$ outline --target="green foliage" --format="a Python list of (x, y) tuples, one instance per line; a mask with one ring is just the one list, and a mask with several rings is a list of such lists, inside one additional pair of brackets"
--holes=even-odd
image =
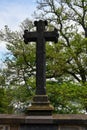
[(10, 106), (10, 101), (9, 103), (7, 92), (4, 88), (0, 88), (0, 113), (12, 113), (12, 106)]
[(0, 89), (0, 113), (2, 113), (6, 110), (4, 110), (5, 104), (4, 97), (5, 93), (4, 95), (4, 90), (2, 89)]
[[(87, 12), (86, 1), (84, 0), (83, 1), (79, 0), (80, 1), (72, 0), (64, 0), (60, 1), (52, 0), (46, 1), (48, 0), (41, 0), (38, 4), (39, 9), (42, 9), (42, 15), (40, 15), (41, 20), (42, 19), (48, 19), (49, 23), (49, 27), (48, 28), (52, 31), (55, 25), (57, 27), (60, 35), (59, 40), (57, 44), (51, 43), (46, 43), (46, 65), (47, 93), (49, 97), (49, 99), (53, 105), (55, 109), (54, 113), (82, 113), (87, 111), (87, 83), (86, 85), (87, 79), (87, 24), (87, 15), (86, 17)], [(0, 105), (1, 103), (0, 111), (3, 113), (9, 113), (14, 112), (16, 113), (23, 112), (25, 108), (29, 105), (30, 105), (32, 97), (35, 93), (36, 83), (35, 79), (36, 75), (36, 44), (32, 43), (25, 45), (23, 41), (23, 30), (25, 29), (34, 30), (32, 21), (28, 19), (26, 19), (21, 25), (21, 31), (19, 32), (15, 31), (11, 31), (8, 27), (9, 26), (5, 26), (5, 29), (0, 32), (0, 36), (3, 41), (7, 42), (7, 49), (9, 50), (9, 54), (6, 55), (6, 60), (4, 61), (6, 65), (5, 69), (1, 70), (0, 74), (0, 81), (1, 89), (3, 88), (4, 89), (0, 91), (1, 100), (2, 98)], [(46, 6), (42, 3), (46, 2)]]
[(49, 82), (48, 81), (47, 88), (49, 99), (53, 105), (55, 109), (54, 112), (57, 113), (64, 113), (62, 114), (69, 113), (83, 113), (87, 110), (85, 109), (87, 106), (87, 85), (83, 86), (77, 84), (67, 83), (59, 84), (53, 81)]

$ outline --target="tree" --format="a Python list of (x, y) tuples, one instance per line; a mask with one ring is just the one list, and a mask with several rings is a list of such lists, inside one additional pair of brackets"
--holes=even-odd
[[(38, 0), (37, 2), (38, 6), (37, 7), (38, 11), (35, 12), (39, 12), (40, 9), (40, 13), (36, 14), (37, 18), (46, 19), (54, 26), (57, 27), (58, 30), (60, 34), (59, 45), (55, 45), (57, 46), (52, 49), (55, 49), (55, 51), (54, 55), (49, 56), (50, 67), (47, 67), (52, 71), (48, 71), (54, 76), (56, 80), (58, 78), (56, 77), (61, 77), (62, 75), (63, 81), (68, 81), (68, 79), (72, 81), (81, 83), (85, 84), (87, 81), (87, 21), (87, 1), (85, 0), (77, 0), (79, 1), (73, 0), (48, 0)], [(85, 97), (86, 102), (87, 101), (87, 97)], [(79, 87), (81, 90), (82, 85)], [(85, 104), (85, 108), (87, 107)], [(54, 60), (55, 59), (57, 60)]]
[[(59, 43), (61, 48), (55, 49), (56, 51), (54, 52), (58, 54), (57, 57), (58, 59), (60, 56), (60, 59), (57, 64), (59, 64), (64, 67), (63, 68), (61, 67), (62, 69), (61, 72), (63, 72), (62, 75), (67, 74), (64, 76), (73, 77), (74, 81), (76, 80), (79, 82), (83, 82), (84, 84), (87, 80), (87, 67), (86, 63), (87, 59), (87, 22), (87, 4), (86, 0), (78, 0), (80, 1), (72, 0), (48, 0), (38, 0), (37, 5), (38, 3), (38, 13), (40, 9), (40, 15), (36, 14), (34, 15), (38, 18), (45, 19), (49, 20), (49, 21), (52, 25), (56, 26), (60, 34), (60, 43)], [(56, 74), (57, 73), (53, 74), (56, 75)], [(61, 57), (62, 54), (62, 59)], [(65, 63), (63, 64), (60, 63)], [(56, 68), (55, 66), (54, 68)], [(59, 51), (61, 52), (58, 52)], [(61, 61), (62, 60), (64, 61)]]
[(49, 82), (48, 80), (47, 85), (47, 90), (49, 99), (53, 105), (55, 109), (54, 108), (54, 113), (60, 113), (64, 114), (68, 113), (66, 114), (73, 113), (71, 114), (80, 113), (85, 113), (86, 111), (86, 109), (85, 109), (87, 106), (87, 85), (83, 86), (83, 85), (81, 86), (77, 84), (74, 83), (73, 85), (73, 83), (65, 82), (61, 84), (53, 82), (54, 81)]
[[(11, 99), (10, 104), (12, 104), (16, 110), (16, 112), (20, 110), (21, 111), (25, 110), (24, 109), (25, 106), (26, 108), (27, 101), (31, 100), (32, 93), (34, 92), (34, 85), (32, 88), (28, 82), (30, 77), (32, 79), (35, 74), (35, 46), (30, 44), (29, 46), (25, 46), (24, 42), (23, 41), (23, 30), (21, 30), (21, 32), (14, 32), (9, 29), (8, 26), (5, 26), (5, 29), (1, 32), (1, 36), (2, 40), (7, 42), (7, 48), (9, 51), (9, 52), (6, 56), (6, 60), (4, 61), (7, 68), (3, 69), (2, 74), (4, 75), (5, 79), (5, 85), (9, 94), (8, 97), (10, 94), (12, 101)], [(30, 29), (31, 22), (30, 20), (30, 24), (28, 20), (28, 19), (24, 21), (24, 27), (25, 29), (28, 24), (25, 23), (28, 21)], [(23, 22), (22, 24), (22, 29), (23, 27)], [(15, 108), (16, 106), (17, 108), (17, 109)], [(33, 24), (32, 25), (33, 27)], [(22, 36), (21, 34), (22, 33)]]
[(12, 113), (12, 107), (10, 103), (11, 101), (10, 97), (8, 96), (8, 92), (5, 85), (5, 78), (0, 72), (0, 113)]
[[(83, 98), (81, 98), (81, 94), (82, 86), (85, 86), (86, 82), (86, 79), (82, 76), (87, 77), (87, 73), (86, 71), (87, 67), (86, 50), (86, 43), (87, 39), (86, 39), (74, 29), (74, 24), (73, 27), (71, 26), (64, 26), (60, 32), (60, 39), (58, 43), (59, 44), (55, 44), (49, 43), (51, 44), (46, 44), (47, 53), (46, 56), (47, 57), (46, 68), (47, 68), (46, 72), (47, 80), (50, 82), (47, 82), (48, 94), (51, 101), (54, 105), (55, 109), (55, 112), (60, 113), (75, 113), (82, 112), (82, 110), (87, 108), (87, 101), (86, 94), (84, 94)], [(5, 70), (4, 68), (5, 84), (8, 89), (8, 96), (10, 95), (11, 99), (10, 102), (14, 107), (17, 106), (16, 112), (23, 111), (28, 104), (31, 103), (31, 99), (34, 94), (35, 90), (35, 77), (36, 73), (35, 60), (35, 44), (31, 43), (27, 45), (24, 44), (23, 39), (23, 30), (19, 31), (21, 32), (11, 31), (6, 25), (5, 28), (1, 33), (1, 38), (8, 43), (7, 45), (7, 49), (11, 52), (7, 56), (5, 62), (7, 68)], [(34, 30), (33, 25), (31, 21), (26, 22), (26, 19), (23, 24), (22, 22), (22, 27), (23, 29), (28, 27), (29, 30)], [(76, 80), (80, 83), (79, 88), (77, 84), (77, 89), (74, 86), (76, 84), (64, 84), (63, 82), (68, 81), (76, 82), (74, 81)], [(49, 29), (53, 29), (53, 28), (50, 24)], [(86, 98), (84, 103), (83, 103), (84, 98)], [(72, 32), (69, 31), (71, 27)], [(83, 85), (82, 83), (81, 85), (81, 81), (85, 84)], [(79, 93), (77, 96), (77, 90), (78, 92)], [(66, 99), (64, 103), (64, 101), (65, 97)], [(71, 88), (68, 87), (72, 86)], [(78, 106), (75, 105), (78, 104)], [(57, 25), (56, 23), (55, 26)], [(51, 86), (54, 85), (53, 87)], [(86, 93), (86, 88), (85, 91)], [(77, 99), (78, 96), (78, 101)]]
[[(41, 15), (40, 13), (39, 18), (42, 17), (40, 18), (45, 18), (51, 21), (55, 22), (55, 23), (60, 25), (59, 29), (62, 34), (62, 35), (66, 40), (68, 43), (68, 40), (66, 36), (65, 38), (64, 29), (67, 29), (68, 32), (69, 26), (71, 24), (66, 24), (69, 23), (73, 24), (72, 23), (72, 22), (76, 23), (76, 25), (80, 24), (78, 25), (82, 26), (83, 29), (85, 33), (84, 32), (86, 38), (87, 36), (87, 21), (86, 23), (87, 17), (87, 4), (86, 0), (77, 0), (79, 1), (73, 0), (48, 0), (50, 1), (46, 0), (39, 0), (37, 1), (38, 7), (37, 5), (38, 10), (41, 10)], [(65, 25), (67, 26), (64, 26)]]

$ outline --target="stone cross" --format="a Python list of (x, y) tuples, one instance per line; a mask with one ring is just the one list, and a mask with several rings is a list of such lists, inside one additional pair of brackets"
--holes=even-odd
[(39, 21), (35, 21), (34, 24), (36, 27), (36, 31), (34, 32), (30, 32), (27, 30), (24, 31), (24, 41), (27, 45), (28, 42), (36, 42), (36, 95), (46, 95), (46, 73), (45, 75), (46, 69), (46, 53), (45, 46), (45, 42), (48, 41), (58, 42), (58, 38), (59, 34), (58, 35), (57, 29), (54, 29), (54, 31), (47, 31), (46, 33), (45, 28), (46, 25), (47, 27), (47, 21), (43, 21), (41, 20)]

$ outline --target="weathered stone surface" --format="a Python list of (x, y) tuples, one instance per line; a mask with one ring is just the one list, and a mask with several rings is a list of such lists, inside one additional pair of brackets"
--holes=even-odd
[[(8, 130), (81, 130), (87, 130), (87, 115), (81, 114), (69, 114), (67, 115), (68, 114), (63, 115), (65, 114), (59, 114), (51, 116), (32, 116), (18, 115), (20, 116), (16, 115), (12, 115), (0, 114), (0, 125), (3, 126), (8, 126), (11, 128)], [(1, 130), (7, 130), (9, 129), (5, 128), (7, 129), (3, 129), (4, 127), (2, 128), (1, 126)]]
[(10, 126), (4, 125), (0, 125), (0, 130), (10, 130)]
[(86, 130), (86, 128), (85, 127), (73, 126), (62, 126), (58, 128), (60, 129), (58, 130)]
[(22, 125), (19, 130), (58, 130), (58, 126), (56, 125), (33, 125), (35, 126), (31, 125)]
[(33, 99), (32, 106), (27, 109), (27, 114), (30, 115), (52, 115), (53, 107), (50, 105), (49, 104), (48, 98), (46, 94), (46, 51), (45, 42), (48, 41), (58, 42), (58, 39), (59, 35), (57, 29), (54, 29), (54, 31), (46, 31), (45, 26), (47, 26), (47, 21), (38, 20), (40, 21), (35, 21), (34, 24), (36, 27), (36, 31), (34, 32), (30, 32), (27, 30), (24, 31), (24, 33), (23, 38), (24, 36), (24, 41), (27, 45), (28, 42), (36, 42), (36, 94), (34, 98)]
[(47, 31), (46, 33), (45, 26), (47, 26), (47, 21), (38, 20), (40, 21), (35, 21), (34, 24), (36, 27), (36, 32), (30, 32), (27, 30), (24, 31), (24, 36), (23, 34), (24, 40), (24, 41), (27, 45), (28, 42), (36, 42), (36, 95), (46, 95), (46, 73), (45, 75), (46, 67), (46, 53), (45, 42), (48, 41), (58, 42), (58, 39), (59, 35), (57, 29), (54, 29), (54, 31), (49, 31), (49, 32)]
[(29, 115), (36, 115), (40, 116), (41, 115), (45, 116), (48, 115), (52, 115), (52, 110), (53, 112), (54, 108), (50, 103), (48, 99), (48, 96), (46, 95), (35, 95), (32, 102), (32, 105), (27, 108), (26, 114)]
[(49, 124), (53, 124), (62, 125), (62, 124), (69, 125), (77, 124), (78, 125), (86, 125), (87, 127), (87, 115), (83, 114), (59, 114), (51, 116), (29, 116), (21, 115), (17, 116), (19, 115), (14, 115), (0, 114), (0, 124), (11, 124), (9, 123), (13, 124), (11, 123), (16, 124), (47, 124), (45, 123)]
[(8, 130), (19, 130), (20, 127), (21, 126), (13, 123), (11, 124), (10, 125), (10, 129)]

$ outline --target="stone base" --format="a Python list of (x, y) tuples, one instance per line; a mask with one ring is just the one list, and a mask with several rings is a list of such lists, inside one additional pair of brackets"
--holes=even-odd
[(26, 112), (27, 115), (44, 115), (44, 116), (48, 115), (52, 115), (52, 110), (53, 112), (54, 108), (51, 104), (50, 106), (50, 103), (48, 99), (48, 96), (46, 95), (35, 95), (32, 102), (31, 106), (29, 107), (28, 108)]

